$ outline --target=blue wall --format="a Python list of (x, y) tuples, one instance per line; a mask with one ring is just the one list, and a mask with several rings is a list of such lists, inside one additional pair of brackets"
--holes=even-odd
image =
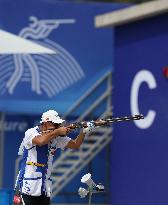
[[(138, 111), (145, 116), (144, 122), (137, 124), (133, 122), (117, 124), (114, 125), (114, 139), (111, 148), (112, 152), (111, 157), (111, 192), (112, 190), (111, 204), (116, 205), (166, 205), (168, 202), (167, 192), (168, 176), (168, 165), (167, 161), (168, 153), (168, 139), (167, 135), (168, 129), (167, 123), (168, 117), (168, 94), (167, 90), (168, 86), (168, 80), (163, 77), (163, 68), (168, 65), (168, 14), (155, 17), (132, 23), (121, 26), (115, 28), (115, 36), (114, 65), (115, 69), (113, 77), (114, 88), (113, 93), (113, 97), (114, 115), (123, 115), (138, 114), (134, 111)], [(149, 111), (153, 114), (149, 117)]]

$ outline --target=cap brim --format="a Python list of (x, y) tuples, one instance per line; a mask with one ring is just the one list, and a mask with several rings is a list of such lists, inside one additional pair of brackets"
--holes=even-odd
[[(51, 123), (60, 124), (62, 123), (66, 120), (61, 119), (57, 119), (57, 120), (48, 121), (48, 122), (53, 122)], [(47, 122), (47, 121), (43, 121), (41, 119), (40, 123)]]
[(53, 120), (52, 122), (58, 124), (60, 124), (64, 122), (66, 120), (60, 119), (55, 119), (57, 120)]

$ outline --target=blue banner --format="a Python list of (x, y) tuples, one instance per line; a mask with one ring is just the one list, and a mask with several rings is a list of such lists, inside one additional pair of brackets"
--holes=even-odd
[[(97, 14), (122, 7), (118, 4), (83, 4), (61, 3), (30, 1), (29, 2), (17, 0), (17, 7), (15, 1), (8, 4), (2, 3), (0, 10), (0, 29), (1, 29), (17, 36), (18, 40), (25, 39), (42, 46), (50, 49), (56, 54), (17, 54), (9, 55), (5, 54), (0, 56), (0, 110), (9, 112), (42, 114), (40, 113), (49, 108), (56, 108), (61, 113), (65, 113), (78, 99), (82, 97), (87, 90), (105, 73), (112, 70), (112, 47), (113, 41), (111, 37), (113, 30), (96, 29), (94, 26), (94, 16)], [(7, 14), (10, 12), (10, 19)]]

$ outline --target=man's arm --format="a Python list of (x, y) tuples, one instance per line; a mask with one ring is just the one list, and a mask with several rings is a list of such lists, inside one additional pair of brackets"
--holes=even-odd
[(75, 140), (70, 140), (67, 145), (66, 148), (74, 149), (78, 149), (81, 145), (83, 142), (85, 137), (85, 133), (81, 132), (76, 138)]
[(61, 127), (59, 128), (47, 133), (43, 133), (40, 135), (38, 135), (32, 139), (32, 143), (35, 145), (41, 146), (47, 144), (54, 138), (59, 136), (63, 136), (67, 135), (68, 131), (69, 133), (69, 128), (65, 127)]
[(78, 149), (80, 147), (84, 140), (86, 134), (90, 133), (91, 132), (95, 129), (95, 125), (91, 122), (87, 122), (87, 128), (84, 128), (81, 133), (77, 136), (75, 140), (70, 140), (67, 145), (66, 148), (74, 149)]

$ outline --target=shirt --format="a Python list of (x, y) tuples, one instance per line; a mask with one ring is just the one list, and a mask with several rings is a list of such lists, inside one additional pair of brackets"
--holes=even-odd
[[(42, 146), (38, 146), (33, 144), (32, 141), (33, 138), (40, 134), (40, 131), (37, 125), (36, 127), (28, 129), (25, 133), (25, 136), (23, 140), (19, 149), (19, 154), (23, 154), (23, 157), (20, 170), (16, 181), (16, 186), (20, 189), (21, 193), (22, 193), (33, 196), (40, 196), (44, 191), (46, 195), (46, 196), (50, 197), (51, 196), (52, 188), (51, 189), (52, 183), (51, 178), (50, 178), (52, 170), (52, 164), (53, 158), (55, 151), (59, 148), (64, 149), (68, 143), (71, 139), (72, 138), (66, 137), (68, 136), (62, 137), (58, 136), (50, 141), (50, 143)], [(41, 164), (45, 166), (38, 166), (25, 164), (29, 162), (31, 162)]]

